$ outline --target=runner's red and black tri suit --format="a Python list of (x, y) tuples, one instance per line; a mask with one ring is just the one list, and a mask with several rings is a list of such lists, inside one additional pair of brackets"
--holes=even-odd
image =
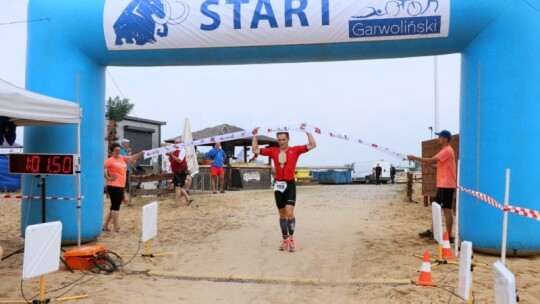
[(306, 145), (296, 146), (290, 147), (285, 151), (286, 155), (286, 162), (282, 168), (279, 162), (280, 147), (276, 147), (264, 148), (260, 149), (260, 155), (269, 156), (273, 161), (275, 165), (275, 179), (276, 185), (274, 189), (276, 205), (280, 209), (285, 208), (285, 205), (295, 205), (296, 196), (295, 173), (297, 161), (300, 155), (309, 151)]

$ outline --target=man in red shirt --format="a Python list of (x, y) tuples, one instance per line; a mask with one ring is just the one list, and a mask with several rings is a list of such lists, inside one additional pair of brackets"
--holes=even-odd
[[(277, 138), (279, 147), (272, 147), (259, 149), (256, 135), (258, 131), (258, 127), (253, 130), (252, 147), (252, 151), (255, 155), (259, 155), (269, 156), (273, 161), (275, 165), (275, 173), (274, 194), (276, 203), (279, 213), (280, 225), (283, 239), (278, 249), (282, 251), (288, 250), (292, 252), (296, 250), (294, 238), (295, 222), (294, 210), (296, 199), (296, 188), (294, 175), (297, 161), (300, 155), (309, 151), (316, 147), (316, 143), (311, 133), (306, 131), (308, 141), (307, 145), (289, 147), (289, 132), (277, 132)], [(304, 130), (306, 125), (304, 122), (300, 127)]]
[[(178, 207), (178, 203), (181, 197), (185, 197), (186, 201), (186, 205), (189, 206), (193, 200), (187, 193), (185, 189), (183, 189), (184, 185), (191, 183), (191, 177), (189, 173), (188, 168), (186, 156), (186, 150), (182, 148), (173, 152), (167, 153), (171, 167), (171, 170), (173, 174), (173, 182), (175, 189), (176, 196), (175, 197), (175, 203), (172, 207)], [(175, 144), (180, 144), (184, 142), (178, 138), (175, 140)]]
[[(418, 161), (437, 168), (437, 187), (436, 202), (441, 205), (444, 214), (446, 227), (451, 244), (454, 240), (454, 237), (451, 237), (452, 233), (453, 219), (452, 208), (454, 191), (457, 186), (456, 163), (454, 151), (450, 145), (451, 134), (448, 130), (444, 130), (438, 133), (434, 133), (439, 136), (438, 138), (438, 142), (442, 149), (438, 154), (431, 158), (424, 158), (412, 155), (407, 156), (408, 160)], [(430, 229), (418, 234), (421, 237), (433, 238), (433, 224), (430, 231)]]

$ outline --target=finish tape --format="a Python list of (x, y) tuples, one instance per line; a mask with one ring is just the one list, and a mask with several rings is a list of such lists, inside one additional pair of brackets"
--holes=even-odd
[(255, 128), (251, 131), (240, 131), (221, 135), (217, 135), (205, 138), (179, 144), (175, 144), (167, 146), (145, 151), (144, 156), (145, 159), (172, 152), (181, 148), (201, 145), (219, 142), (223, 142), (260, 135), (279, 132), (302, 131), (323, 135), (365, 145), (399, 159), (405, 159), (406, 155), (381, 146), (377, 144), (368, 142), (358, 138), (353, 137), (347, 134), (331, 131), (308, 125), (303, 126), (299, 125), (286, 125), (288, 126), (274, 127), (260, 127), (255, 132)]

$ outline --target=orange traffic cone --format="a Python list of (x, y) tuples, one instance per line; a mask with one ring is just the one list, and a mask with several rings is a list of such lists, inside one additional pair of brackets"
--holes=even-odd
[(419, 279), (416, 283), (416, 285), (429, 286), (434, 286), (438, 285), (434, 282), (433, 283), (431, 273), (430, 256), (429, 251), (426, 251), (424, 254), (422, 265), (420, 270), (420, 274)]
[(442, 255), (443, 259), (448, 260), (446, 259), (451, 259), (455, 258), (455, 257), (452, 252), (450, 245), (448, 233), (446, 232), (444, 232), (443, 236), (442, 251)]

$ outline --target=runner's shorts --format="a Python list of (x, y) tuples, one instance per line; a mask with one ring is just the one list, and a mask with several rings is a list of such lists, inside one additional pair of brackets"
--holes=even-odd
[(290, 205), (295, 206), (296, 194), (296, 187), (295, 182), (296, 181), (293, 180), (289, 181), (285, 181), (287, 185), (286, 189), (282, 192), (278, 190), (274, 190), (276, 204), (278, 209), (286, 208), (285, 207), (286, 205)]

